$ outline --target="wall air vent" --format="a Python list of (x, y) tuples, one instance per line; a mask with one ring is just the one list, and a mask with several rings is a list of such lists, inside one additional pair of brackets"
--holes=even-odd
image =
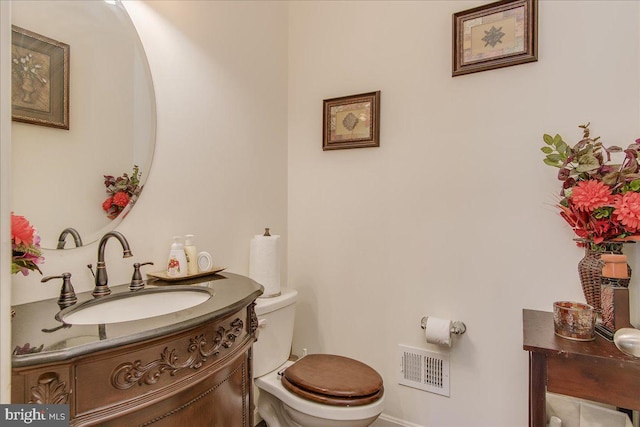
[(424, 350), (401, 345), (399, 345), (399, 357), (400, 363), (399, 384), (449, 397), (449, 355)]

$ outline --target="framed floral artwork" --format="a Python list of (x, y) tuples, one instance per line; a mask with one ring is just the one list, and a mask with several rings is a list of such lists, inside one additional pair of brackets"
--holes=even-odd
[(12, 72), (12, 119), (15, 121), (56, 128), (69, 129), (69, 67), (70, 49), (69, 45), (16, 26), (12, 26), (12, 43), (11, 50)]
[(452, 77), (460, 75), (537, 61), (537, 0), (503, 0), (453, 14), (453, 56)]
[(380, 101), (380, 91), (323, 100), (323, 150), (330, 150), (369, 147), (376, 147), (380, 145), (379, 139)]

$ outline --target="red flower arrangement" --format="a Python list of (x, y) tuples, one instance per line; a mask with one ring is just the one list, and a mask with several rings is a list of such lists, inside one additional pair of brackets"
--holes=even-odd
[[(561, 199), (558, 205), (560, 214), (572, 228), (578, 237), (598, 245), (607, 240), (622, 239), (634, 236), (640, 232), (640, 166), (638, 162), (638, 154), (640, 150), (640, 138), (623, 150), (617, 146), (606, 147), (596, 138), (590, 138), (589, 124), (579, 126), (583, 131), (583, 138), (572, 147), (565, 143), (560, 135), (551, 136), (546, 134), (542, 137), (546, 145), (540, 149), (546, 154), (544, 161), (547, 165), (559, 168), (558, 179), (563, 182), (560, 194)], [(611, 157), (615, 152), (625, 156), (619, 164), (611, 164)]]
[(11, 216), (11, 232), (12, 256), (11, 273), (14, 274), (20, 272), (25, 276), (29, 275), (29, 270), (34, 271), (38, 271), (41, 275), (42, 273), (38, 266), (45, 261), (40, 249), (40, 238), (34, 228), (25, 217), (16, 215), (12, 211)]
[(106, 191), (109, 197), (103, 202), (102, 207), (110, 219), (116, 218), (124, 209), (128, 205), (135, 202), (141, 190), (140, 181), (140, 174), (138, 165), (134, 165), (133, 171), (130, 177), (126, 172), (121, 176), (116, 178), (109, 175), (104, 175)]

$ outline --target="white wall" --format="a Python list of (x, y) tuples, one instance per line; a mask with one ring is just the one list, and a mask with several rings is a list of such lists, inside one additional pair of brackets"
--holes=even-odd
[[(638, 86), (638, 2), (619, 1), (541, 1), (539, 9), (539, 62), (451, 78), (451, 14), (487, 2), (473, 1), (374, 2), (344, 1), (338, 2), (291, 2), (289, 12), (289, 283), (300, 291), (294, 351), (333, 352), (363, 360), (379, 370), (385, 379), (386, 415), (420, 425), (443, 427), (510, 427), (527, 425), (527, 353), (522, 350), (522, 308), (551, 311), (553, 300), (583, 300), (576, 269), (583, 252), (572, 243), (573, 235), (553, 207), (559, 186), (555, 171), (542, 163), (542, 134), (555, 132), (576, 143), (581, 135), (577, 126), (590, 121), (594, 135), (601, 135), (606, 143), (626, 146), (640, 136)], [(430, 349), (418, 324), (423, 315), (463, 320), (469, 329), (451, 348), (451, 398), (397, 386), (397, 343)], [(322, 99), (381, 90), (381, 147), (322, 152)]]
[(11, 148), (10, 139), (11, 106), (9, 91), (5, 90), (11, 86), (10, 67), (11, 44), (10, 40), (11, 28), (10, 24), (11, 10), (11, 2), (0, 2), (0, 89), (0, 142), (0, 251), (3, 255), (0, 260), (0, 338), (0, 390), (0, 404), (10, 403), (11, 341), (11, 289), (10, 258), (4, 255), (11, 251), (10, 211), (9, 197), (10, 191)]

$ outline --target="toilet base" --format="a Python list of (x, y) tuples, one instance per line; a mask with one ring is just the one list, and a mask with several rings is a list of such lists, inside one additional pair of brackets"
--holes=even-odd
[(255, 378), (254, 383), (258, 389), (256, 405), (261, 418), (266, 421), (268, 427), (368, 427), (376, 420), (383, 411), (384, 403), (384, 395), (375, 402), (365, 405), (349, 407), (326, 405), (311, 401), (295, 395), (287, 390), (281, 383), (277, 373), (293, 363), (287, 362), (276, 370), (261, 377)]
[(368, 427), (378, 418), (379, 414), (366, 419), (350, 420), (331, 420), (320, 418), (300, 412), (290, 407), (282, 402), (266, 391), (261, 390), (258, 400), (258, 411), (260, 415), (269, 427)]

